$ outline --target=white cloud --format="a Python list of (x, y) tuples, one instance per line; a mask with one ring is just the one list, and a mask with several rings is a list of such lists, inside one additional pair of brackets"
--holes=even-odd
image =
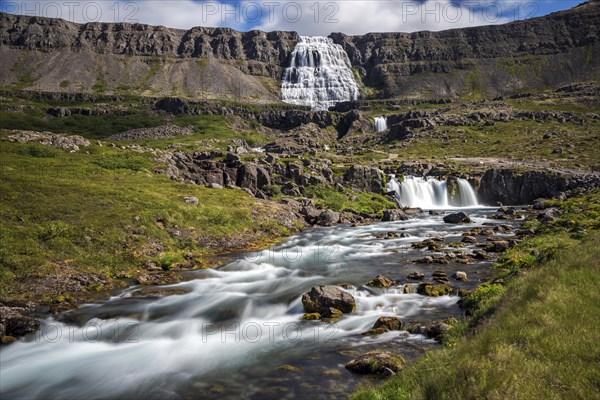
[[(297, 31), (304, 35), (327, 35), (332, 32), (342, 32), (348, 34), (364, 34), (370, 32), (409, 32), (423, 30), (439, 30), (508, 22), (516, 4), (522, 4), (518, 14), (522, 17), (525, 0), (470, 0), (457, 7), (451, 0), (428, 0), (424, 2), (401, 0), (312, 1), (304, 0), (244, 0), (231, 4), (213, 1), (194, 1), (190, 0), (114, 2), (110, 1), (76, 0), (55, 1), (51, 0), (24, 0), (12, 2), (2, 0), (2, 10), (22, 14), (60, 17), (77, 22), (101, 21), (106, 22), (136, 22), (185, 29), (197, 26), (229, 26), (239, 30), (258, 29), (269, 31), (276, 30)], [(257, 18), (259, 7), (262, 18)]]

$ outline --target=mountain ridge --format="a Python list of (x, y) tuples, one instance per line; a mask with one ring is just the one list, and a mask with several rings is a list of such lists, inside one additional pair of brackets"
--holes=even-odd
[[(299, 36), (297, 32), (277, 31), (267, 32), (257, 31), (239, 32), (233, 29), (197, 27), (187, 30), (140, 24), (116, 23), (96, 23), (78, 24), (59, 19), (0, 13), (0, 54), (6, 62), (2, 64), (0, 84), (11, 89), (37, 88), (50, 91), (86, 91), (191, 97), (226, 98), (255, 102), (279, 102), (281, 76)], [(355, 36), (333, 33), (329, 37), (346, 50), (363, 88), (362, 98), (472, 98), (511, 95), (525, 90), (543, 90), (579, 81), (594, 80), (600, 73), (600, 3), (593, 2), (537, 18), (500, 25), (492, 25), (436, 31), (377, 33)]]

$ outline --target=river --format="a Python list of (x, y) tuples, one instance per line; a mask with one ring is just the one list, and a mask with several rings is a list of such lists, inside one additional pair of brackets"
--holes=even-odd
[[(327, 228), (311, 228), (275, 247), (258, 252), (240, 255), (231, 262), (216, 269), (195, 271), (186, 275), (189, 280), (162, 288), (167, 295), (144, 295), (146, 289), (137, 286), (128, 288), (115, 296), (45, 320), (39, 333), (5, 347), (0, 352), (0, 393), (2, 398), (23, 399), (194, 399), (229, 398), (266, 399), (299, 398), (332, 399), (342, 397), (373, 378), (352, 374), (343, 367), (351, 358), (373, 349), (392, 349), (410, 361), (437, 344), (424, 336), (395, 331), (372, 337), (362, 336), (380, 316), (398, 316), (407, 324), (411, 322), (428, 322), (462, 315), (455, 296), (429, 297), (404, 293), (401, 285), (385, 289), (368, 288), (362, 284), (380, 274), (405, 283), (408, 272), (421, 271), (429, 278), (434, 270), (442, 269), (449, 275), (458, 270), (466, 272), (470, 278), (467, 282), (450, 281), (453, 287), (470, 289), (493, 274), (488, 260), (471, 265), (458, 264), (436, 265), (414, 264), (411, 260), (422, 257), (428, 251), (410, 248), (411, 243), (433, 236), (444, 236), (446, 243), (460, 242), (464, 231), (475, 227), (507, 222), (486, 218), (496, 210), (473, 207), (469, 211), (474, 223), (466, 225), (444, 225), (441, 215), (422, 214), (407, 221), (388, 222), (356, 227), (343, 225)], [(300, 320), (303, 312), (300, 296), (316, 284), (342, 284), (356, 298), (357, 311), (343, 316), (336, 324)], [(389, 232), (406, 233), (405, 237), (381, 238)]]

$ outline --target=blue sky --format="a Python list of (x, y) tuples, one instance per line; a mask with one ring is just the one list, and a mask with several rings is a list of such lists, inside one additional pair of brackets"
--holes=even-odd
[(152, 0), (127, 1), (123, 0), (21, 0), (14, 1), (0, 0), (0, 10), (12, 13), (58, 17), (77, 22), (135, 22), (186, 29), (196, 26), (215, 26), (230, 27), (244, 31), (253, 29), (297, 31), (304, 35), (326, 35), (332, 32), (341, 32), (349, 34), (362, 34), (370, 32), (395, 31), (409, 32), (421, 30), (437, 30), (502, 23), (544, 15), (556, 11), (572, 8), (585, 0), (344, 0), (334, 1), (322, 0), (170, 0), (166, 1)]

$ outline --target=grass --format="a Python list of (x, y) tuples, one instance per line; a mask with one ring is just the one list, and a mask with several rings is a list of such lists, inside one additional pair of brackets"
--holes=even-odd
[(538, 225), (541, 235), (525, 241), (499, 263), (501, 271), (507, 271), (507, 260), (519, 258), (526, 250), (537, 249), (540, 253), (535, 262), (522, 265), (512, 264), (508, 269), (515, 277), (504, 284), (492, 283), (481, 286), (467, 297), (465, 306), (475, 318), (468, 320), (473, 329), (433, 351), (381, 386), (364, 388), (354, 395), (353, 399), (519, 399), (538, 398), (557, 399), (561, 398), (598, 399), (600, 386), (600, 344), (597, 339), (598, 328), (597, 317), (600, 313), (600, 292), (596, 289), (600, 283), (600, 235), (599, 231), (600, 193), (596, 192), (584, 198), (572, 199), (560, 205), (566, 213), (560, 219), (545, 226)]
[[(596, 149), (600, 146), (600, 121), (590, 120), (585, 128), (571, 123), (523, 121), (499, 122), (492, 126), (435, 127), (432, 133), (404, 145), (398, 151), (402, 158), (411, 158), (416, 159), (432, 157), (440, 158), (447, 157), (482, 157), (505, 158), (537, 162), (547, 161), (556, 166), (587, 169), (598, 166), (597, 153)], [(563, 153), (553, 153), (556, 148), (563, 148)], [(543, 137), (549, 134), (549, 138)]]
[(330, 186), (309, 186), (304, 188), (306, 196), (315, 199), (318, 205), (331, 209), (337, 212), (341, 212), (347, 209), (372, 214), (381, 214), (384, 209), (396, 208), (395, 204), (380, 194), (368, 193), (341, 192)]
[[(0, 218), (3, 222), (0, 231), (0, 295), (19, 296), (19, 292), (28, 290), (22, 278), (60, 273), (60, 265), (68, 265), (80, 272), (104, 274), (109, 277), (138, 272), (144, 261), (157, 258), (163, 260), (160, 265), (178, 262), (181, 254), (205, 255), (216, 250), (204, 248), (202, 239), (218, 240), (248, 233), (257, 243), (289, 232), (276, 221), (274, 205), (260, 202), (242, 191), (230, 190), (217, 190), (170, 181), (166, 176), (153, 173), (151, 155), (132, 153), (122, 150), (92, 145), (77, 153), (0, 141)], [(199, 206), (187, 204), (184, 199), (187, 195), (199, 198)]]

